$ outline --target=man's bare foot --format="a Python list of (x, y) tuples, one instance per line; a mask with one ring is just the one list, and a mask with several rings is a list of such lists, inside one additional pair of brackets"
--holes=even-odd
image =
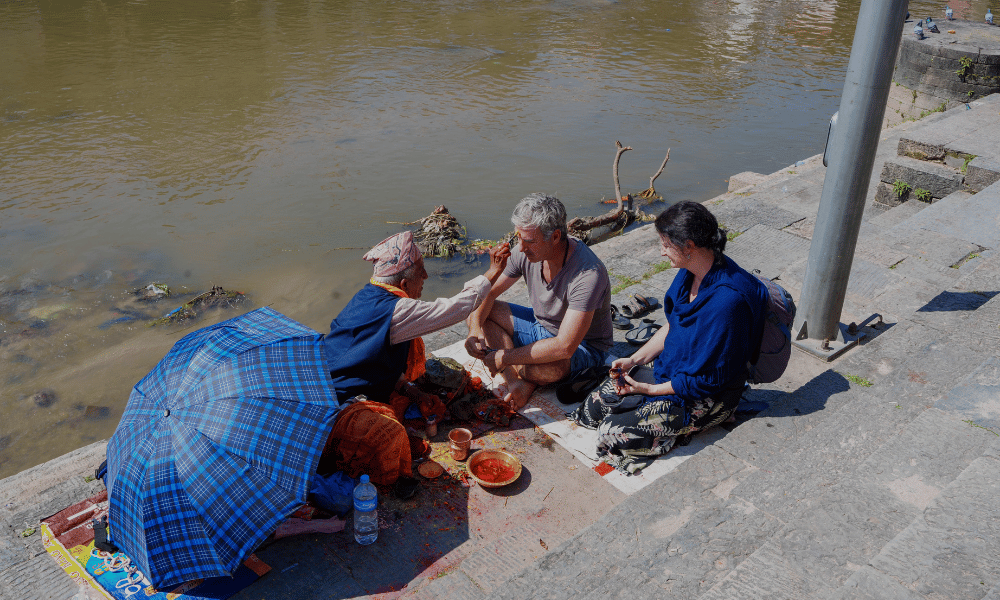
[(538, 386), (524, 381), (518, 381), (509, 386), (509, 390), (508, 394), (504, 396), (503, 400), (516, 411), (524, 407), (529, 400), (534, 390)]

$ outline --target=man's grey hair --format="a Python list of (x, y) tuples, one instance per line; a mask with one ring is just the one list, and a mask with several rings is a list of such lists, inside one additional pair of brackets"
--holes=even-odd
[(411, 265), (402, 271), (389, 276), (381, 277), (371, 277), (376, 282), (397, 287), (398, 287), (403, 280), (412, 280), (416, 278), (420, 265), (419, 261)]
[(512, 224), (517, 228), (526, 229), (536, 227), (540, 230), (546, 240), (551, 239), (553, 232), (557, 230), (562, 232), (562, 238), (565, 239), (567, 235), (567, 228), (566, 223), (567, 217), (565, 207), (559, 199), (540, 193), (533, 193), (521, 200), (514, 209), (511, 219)]

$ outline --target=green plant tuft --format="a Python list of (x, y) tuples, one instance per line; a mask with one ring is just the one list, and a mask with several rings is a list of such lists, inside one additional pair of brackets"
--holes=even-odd
[(917, 188), (913, 190), (914, 197), (921, 202), (930, 203), (932, 199), (931, 191), (921, 188)]
[(893, 191), (897, 198), (902, 198), (908, 194), (911, 189), (912, 189), (910, 185), (903, 181), (897, 179), (892, 185)]
[(662, 261), (653, 265), (649, 270), (643, 273), (639, 279), (635, 279), (625, 276), (621, 276), (609, 271), (609, 274), (617, 279), (619, 283), (612, 287), (611, 293), (615, 294), (629, 287), (640, 283), (648, 279), (654, 275), (661, 272), (672, 268), (671, 262), (669, 261)]
[(849, 380), (850, 382), (863, 387), (871, 387), (873, 384), (873, 382), (865, 378), (858, 376), (849, 374), (845, 374), (845, 378)]
[(969, 57), (963, 57), (959, 59), (961, 66), (955, 73), (964, 81), (967, 76), (971, 71), (972, 64), (973, 60)]

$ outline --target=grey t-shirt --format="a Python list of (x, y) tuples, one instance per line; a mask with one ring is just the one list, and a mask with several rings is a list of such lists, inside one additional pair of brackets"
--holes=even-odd
[(537, 321), (547, 330), (556, 336), (567, 308), (583, 312), (594, 311), (592, 323), (584, 338), (592, 347), (607, 352), (613, 347), (613, 332), (610, 313), (610, 282), (607, 270), (602, 261), (581, 241), (570, 237), (571, 249), (567, 262), (552, 281), (546, 284), (542, 276), (542, 262), (530, 263), (518, 247), (513, 249), (503, 274), (515, 279), (523, 276)]

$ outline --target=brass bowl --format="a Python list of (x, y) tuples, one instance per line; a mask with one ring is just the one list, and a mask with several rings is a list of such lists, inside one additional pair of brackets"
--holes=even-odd
[[(467, 469), (469, 474), (481, 487), (488, 488), (493, 488), (502, 487), (511, 484), (519, 478), (522, 468), (521, 464), (517, 457), (507, 451), (484, 449), (476, 451), (468, 460)], [(485, 460), (496, 459), (514, 471), (512, 476), (502, 481), (488, 481), (483, 479), (475, 473)]]

